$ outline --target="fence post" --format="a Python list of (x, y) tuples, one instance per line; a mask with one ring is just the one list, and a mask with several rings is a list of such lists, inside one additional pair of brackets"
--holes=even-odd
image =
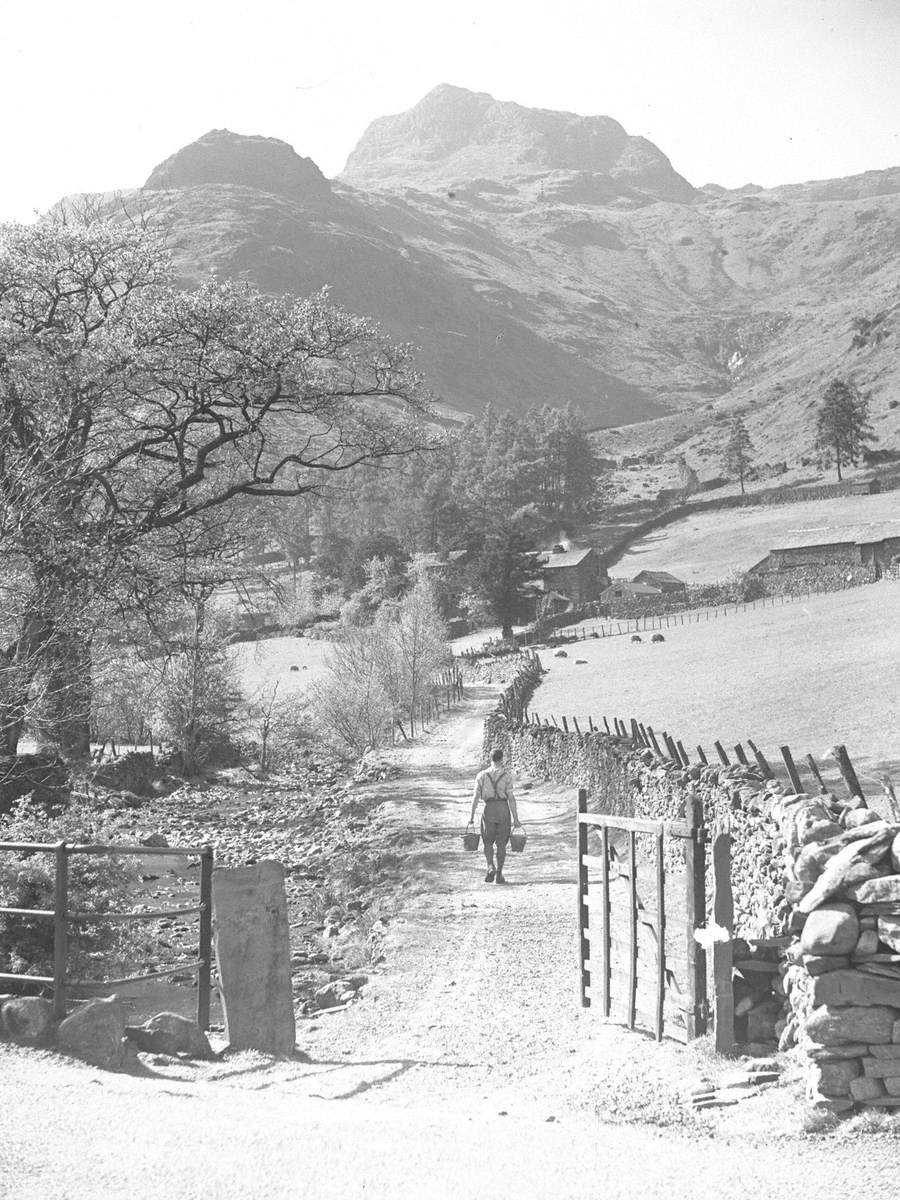
[(832, 748), (831, 752), (837, 761), (842, 775), (852, 795), (864, 800), (865, 798), (845, 745), (839, 744)]
[(54, 1018), (59, 1021), (66, 1016), (66, 976), (68, 953), (68, 848), (64, 839), (57, 844), (55, 855), (54, 923), (53, 1001)]
[(818, 783), (820, 793), (824, 794), (828, 791), (818, 767), (812, 754), (807, 754), (807, 762), (811, 771)]
[(794, 788), (795, 793), (802, 793), (804, 790), (800, 777), (794, 762), (789, 746), (785, 745), (780, 747), (780, 752), (784, 761), (791, 783)]
[(197, 1020), (200, 1030), (208, 1030), (210, 1021), (212, 913), (213, 846), (204, 843), (201, 854), (200, 871), (200, 900), (203, 907), (199, 919), (199, 957), (201, 961), (198, 977)]
[(685, 845), (687, 929), (687, 970), (688, 1008), (686, 1014), (687, 1038), (692, 1040), (703, 1035), (706, 1030), (705, 1004), (706, 992), (706, 963), (705, 952), (695, 939), (695, 931), (706, 924), (706, 901), (705, 878), (706, 859), (702, 802), (696, 795), (688, 798), (686, 814), (689, 832)]
[(747, 737), (747, 743), (754, 755), (762, 773), (765, 778), (773, 778), (773, 773), (765, 757), (752, 740)]
[[(578, 854), (578, 906), (580, 995), (582, 1007), (591, 1007), (591, 999), (587, 992), (590, 985), (590, 972), (585, 964), (590, 955), (589, 930), (589, 912), (587, 903), (588, 887), (588, 867), (584, 860), (588, 852), (588, 826), (578, 818), (577, 834)], [(583, 788), (578, 790), (577, 807), (578, 815), (587, 814), (588, 791)]]
[(720, 1053), (732, 1053), (734, 1046), (733, 946), (732, 938), (734, 917), (733, 896), (731, 882), (731, 843), (730, 824), (727, 819), (716, 827), (713, 843), (714, 910), (713, 917), (714, 923), (728, 931), (728, 942), (716, 941), (713, 945), (714, 1019), (716, 1050)]

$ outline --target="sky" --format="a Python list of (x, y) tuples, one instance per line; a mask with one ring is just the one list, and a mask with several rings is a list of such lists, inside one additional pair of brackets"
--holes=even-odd
[(0, 0), (3, 53), (0, 69), (0, 220), (28, 220), (67, 193), (140, 186), (156, 164), (213, 127), (282, 138), (334, 177), (371, 120), (409, 108), (441, 82), (531, 106), (610, 116), (656, 144), (692, 184), (773, 185), (900, 165), (900, 0), (458, 0), (440, 5), (433, 0), (154, 0), (140, 6), (128, 0)]

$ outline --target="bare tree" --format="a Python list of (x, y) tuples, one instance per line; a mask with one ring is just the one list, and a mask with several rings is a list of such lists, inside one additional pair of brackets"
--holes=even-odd
[(174, 532), (238, 498), (311, 494), (336, 473), (410, 452), (424, 441), (416, 419), (427, 411), (407, 348), (390, 344), (373, 325), (332, 305), (324, 292), (305, 300), (264, 296), (245, 285), (209, 282), (191, 293), (176, 289), (161, 238), (139, 224), (67, 213), (25, 227), (13, 225), (0, 229), (0, 542), (5, 572), (14, 571), (24, 580), (14, 626), (0, 652), (0, 753), (14, 754), (39, 673), (46, 679), (56, 746), (67, 755), (85, 754), (89, 735), (91, 642), (99, 615), (127, 601), (134, 580)]

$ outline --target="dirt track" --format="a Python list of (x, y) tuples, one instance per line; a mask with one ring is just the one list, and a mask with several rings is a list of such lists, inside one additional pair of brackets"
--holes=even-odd
[(800, 1200), (837, 1187), (844, 1198), (892, 1192), (897, 1143), (877, 1137), (866, 1143), (796, 1139), (795, 1099), (789, 1087), (696, 1122), (684, 1110), (682, 1093), (708, 1064), (704, 1049), (663, 1046), (605, 1024), (578, 1006), (574, 950), (573, 795), (539, 788), (522, 795), (520, 810), (531, 836), (527, 853), (510, 857), (508, 888), (483, 883), (483, 860), (459, 849), (472, 775), (478, 760), (486, 693), (446, 723), (434, 738), (408, 752), (404, 778), (386, 785), (396, 819), (419, 832), (404, 915), (392, 924), (386, 963), (350, 1010), (298, 1023), (298, 1044), (306, 1061), (276, 1063), (251, 1055), (234, 1056), (211, 1068), (182, 1065), (145, 1077), (111, 1075), (49, 1056), (0, 1049), (0, 1196), (55, 1198), (322, 1197), (589, 1197), (754, 1197), (789, 1194)]

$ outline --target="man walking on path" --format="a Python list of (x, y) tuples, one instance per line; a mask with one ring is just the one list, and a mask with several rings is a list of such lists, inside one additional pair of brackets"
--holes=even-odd
[[(520, 827), (511, 776), (503, 765), (503, 750), (498, 748), (493, 751), (491, 757), (491, 766), (480, 771), (476, 777), (469, 825), (473, 825), (478, 804), (483, 800), (484, 808), (481, 824), (481, 833), (488, 870), (485, 876), (485, 882), (506, 883), (503, 870), (512, 823), (516, 828)], [(496, 870), (494, 863), (494, 850), (496, 844)]]

